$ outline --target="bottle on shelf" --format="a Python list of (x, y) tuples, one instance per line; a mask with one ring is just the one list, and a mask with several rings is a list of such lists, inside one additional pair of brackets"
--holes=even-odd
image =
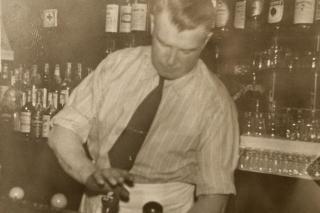
[(74, 76), (72, 83), (72, 89), (73, 89), (82, 81), (83, 75), (82, 63), (77, 63), (77, 67), (75, 71)]
[(41, 91), (39, 89), (36, 94), (36, 105), (31, 112), (31, 136), (33, 139), (37, 139), (41, 138), (42, 132), (43, 109), (41, 101), (42, 99)]
[(254, 34), (259, 33), (261, 32), (266, 22), (266, 15), (267, 11), (266, 6), (266, 0), (248, 0), (247, 4), (246, 5), (246, 21), (245, 25), (246, 31), (247, 31)]
[(116, 41), (118, 35), (119, 15), (119, 4), (117, 0), (107, 0), (106, 3), (106, 17), (105, 23), (106, 43), (106, 52), (107, 56), (110, 52), (112, 52), (117, 48)]
[(288, 31), (293, 22), (294, 10), (294, 5), (292, 1), (293, 0), (270, 0), (269, 5), (267, 21), (269, 26), (274, 30), (279, 30), (280, 28), (284, 28), (283, 31)]
[[(22, 108), (20, 111), (20, 131), (26, 138), (30, 136), (31, 130), (31, 117), (33, 109), (32, 100), (32, 92), (30, 88), (27, 92), (28, 93), (23, 93), (23, 99), (27, 101), (24, 102), (26, 102), (22, 107)], [(27, 98), (24, 97), (27, 96)]]
[(132, 12), (132, 8), (130, 0), (121, 0), (120, 3), (119, 29), (118, 46), (119, 48), (123, 48), (130, 47), (134, 46), (134, 38), (131, 32), (131, 22)]
[(231, 1), (225, 0), (217, 0), (215, 25), (215, 29), (214, 31), (219, 35), (217, 36), (222, 37), (226, 36), (226, 34), (228, 34), (232, 28), (233, 13), (232, 8)]
[(295, 0), (294, 10), (294, 14), (293, 23), (298, 31), (305, 31), (309, 30), (312, 25), (314, 21), (315, 3), (316, 3), (315, 0)]
[(150, 43), (149, 22), (149, 17), (148, 13), (149, 13), (147, 0), (132, 0), (132, 4), (131, 2), (132, 7), (131, 26), (131, 30), (134, 38), (133, 38), (136, 43), (136, 45), (145, 45)]
[(0, 77), (0, 102), (1, 102), (4, 95), (8, 88), (9, 88), (10, 84), (10, 80), (9, 73), (10, 75), (8, 64), (4, 63), (6, 64), (3, 64), (3, 65)]
[(48, 107), (44, 110), (42, 118), (42, 137), (44, 138), (48, 138), (49, 132), (51, 128), (51, 118), (57, 113), (57, 109), (54, 105), (53, 100), (52, 93), (49, 93), (48, 96)]
[(38, 67), (36, 64), (32, 65), (31, 72), (31, 82), (32, 98), (32, 103), (35, 108), (37, 96), (37, 91), (40, 86), (41, 82), (41, 76), (39, 79), (38, 68)]
[(60, 93), (60, 102), (62, 108), (67, 102), (69, 97), (69, 96), (71, 92), (72, 86), (72, 82), (71, 78), (72, 72), (72, 64), (69, 62), (67, 62), (67, 64), (66, 69), (64, 74), (64, 78), (61, 84)]
[(245, 29), (246, 15), (246, 6), (247, 0), (236, 0), (234, 8), (234, 20), (233, 27), (237, 30), (243, 30)]
[(59, 101), (60, 96), (61, 82), (62, 82), (61, 78), (60, 65), (58, 64), (55, 65), (53, 80), (51, 91), (53, 95), (53, 99), (56, 100), (57, 100), (57, 106), (54, 106), (59, 110), (61, 109), (60, 100)]
[(40, 88), (42, 96), (42, 103), (44, 108), (48, 107), (47, 106), (47, 97), (50, 86), (50, 70), (49, 63), (45, 63), (44, 65), (44, 69), (42, 75), (42, 79)]

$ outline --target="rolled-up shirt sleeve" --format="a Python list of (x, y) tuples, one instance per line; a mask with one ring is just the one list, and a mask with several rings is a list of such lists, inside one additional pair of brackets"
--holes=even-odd
[(99, 103), (101, 99), (101, 95), (108, 84), (107, 72), (112, 72), (112, 56), (103, 60), (99, 65), (94, 72), (93, 72), (82, 81), (74, 90), (71, 94), (66, 105), (57, 115), (53, 117), (52, 121), (53, 125), (59, 125), (72, 131), (79, 136), (83, 142), (86, 140), (91, 129), (93, 119), (95, 118), (97, 111), (99, 107)]
[(234, 184), (234, 172), (237, 166), (239, 155), (239, 130), (235, 106), (231, 99), (227, 99), (222, 103), (218, 104), (207, 110), (207, 115), (205, 119), (203, 130), (201, 136), (200, 146), (197, 154), (199, 171), (198, 173), (196, 182), (197, 188), (196, 195), (211, 194), (235, 194), (236, 192)]

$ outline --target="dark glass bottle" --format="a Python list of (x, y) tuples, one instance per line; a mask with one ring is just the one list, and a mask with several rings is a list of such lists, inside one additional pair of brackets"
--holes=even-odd
[(232, 28), (232, 22), (233, 18), (231, 1), (225, 0), (217, 0), (216, 14), (215, 27), (215, 31), (223, 37), (225, 33), (226, 35)]
[(149, 24), (148, 5), (147, 0), (132, 0), (132, 4), (131, 2), (132, 7), (131, 28), (134, 38), (133, 38), (136, 43), (136, 45), (142, 45), (149, 44), (150, 42), (150, 33), (148, 32), (149, 28)]
[(161, 204), (158, 204), (160, 203), (153, 201), (151, 201), (147, 203), (143, 206), (143, 213), (161, 213), (163, 212), (163, 208), (162, 208)]
[(110, 51), (114, 51), (115, 48), (116, 50), (116, 40), (118, 35), (119, 29), (118, 27), (119, 23), (119, 7), (120, 9), (119, 2), (116, 0), (107, 0), (106, 3), (106, 17), (105, 23), (106, 43), (106, 54), (109, 54)]
[(295, 0), (294, 11), (294, 15), (293, 24), (294, 24), (296, 29), (299, 30), (309, 30), (312, 25), (314, 21), (315, 1), (316, 0)]
[(69, 62), (68, 61), (66, 68), (64, 76), (64, 79), (61, 84), (60, 97), (60, 103), (62, 108), (66, 103), (68, 100), (69, 96), (71, 92), (72, 86), (72, 82), (71, 78), (72, 72), (72, 64)]
[(247, 4), (246, 13), (246, 25), (245, 27), (248, 32), (252, 32), (254, 33), (261, 32), (266, 22), (266, 11), (267, 13), (266, 6), (266, 0), (248, 0)]
[[(23, 105), (21, 110), (20, 111), (20, 130), (22, 134), (26, 137), (30, 137), (29, 136), (31, 132), (31, 115), (33, 110), (32, 101), (32, 94), (31, 90), (28, 90), (27, 93), (27, 100), (25, 105)], [(25, 93), (24, 94), (25, 96)]]
[(41, 91), (38, 91), (36, 94), (36, 106), (33, 108), (31, 116), (31, 137), (35, 139), (37, 139), (41, 137), (42, 133), (42, 123), (43, 109), (41, 101)]
[(47, 97), (50, 85), (50, 70), (49, 63), (45, 63), (44, 65), (44, 69), (42, 75), (42, 80), (41, 89), (40, 89), (42, 93), (42, 103), (44, 108), (48, 107), (47, 106)]
[(102, 196), (101, 200), (102, 204), (102, 213), (118, 213), (119, 207), (119, 199), (118, 201), (117, 197), (114, 192), (108, 192), (108, 194), (103, 196)]
[(267, 20), (268, 24), (271, 28), (276, 28), (276, 29), (280, 28), (284, 28), (285, 31), (289, 30), (290, 26), (292, 25), (294, 13), (294, 4), (292, 0), (270, 0), (268, 12), (268, 16)]
[(131, 22), (132, 12), (132, 8), (130, 0), (121, 0), (120, 3), (120, 12), (119, 27), (119, 31), (118, 44), (119, 48), (123, 48), (130, 47), (134, 45), (132, 41), (134, 41), (133, 38), (131, 31)]
[(243, 30), (245, 29), (246, 15), (246, 6), (247, 0), (238, 0), (235, 2), (234, 11), (234, 20), (233, 27), (238, 30)]
[(48, 138), (48, 135), (51, 128), (50, 121), (52, 117), (56, 114), (57, 110), (54, 105), (53, 102), (53, 100), (52, 93), (49, 93), (48, 96), (48, 106), (44, 111), (42, 118), (42, 137), (44, 138)]
[(74, 76), (72, 83), (72, 89), (74, 89), (82, 80), (83, 76), (82, 69), (82, 65), (81, 63), (77, 63), (77, 67), (75, 71)]

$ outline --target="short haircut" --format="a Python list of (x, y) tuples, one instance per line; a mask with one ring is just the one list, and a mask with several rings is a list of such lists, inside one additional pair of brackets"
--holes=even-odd
[(213, 8), (213, 4), (211, 0), (150, 0), (151, 5), (151, 12), (154, 16), (158, 14), (165, 10), (168, 11), (171, 18), (172, 23), (176, 26), (179, 31), (194, 29), (202, 25), (209, 31), (211, 31), (215, 16), (215, 9)]

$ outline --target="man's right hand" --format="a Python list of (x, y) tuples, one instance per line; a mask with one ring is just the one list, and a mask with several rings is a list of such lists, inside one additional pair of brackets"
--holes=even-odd
[(85, 183), (86, 188), (87, 188), (89, 193), (92, 194), (105, 194), (111, 191), (115, 190), (119, 192), (120, 197), (125, 197), (123, 198), (129, 197), (129, 192), (122, 186), (125, 184), (129, 186), (132, 186), (133, 182), (133, 175), (131, 174), (127, 171), (119, 169), (113, 168), (109, 168), (105, 169), (99, 169), (92, 173), (87, 179)]

